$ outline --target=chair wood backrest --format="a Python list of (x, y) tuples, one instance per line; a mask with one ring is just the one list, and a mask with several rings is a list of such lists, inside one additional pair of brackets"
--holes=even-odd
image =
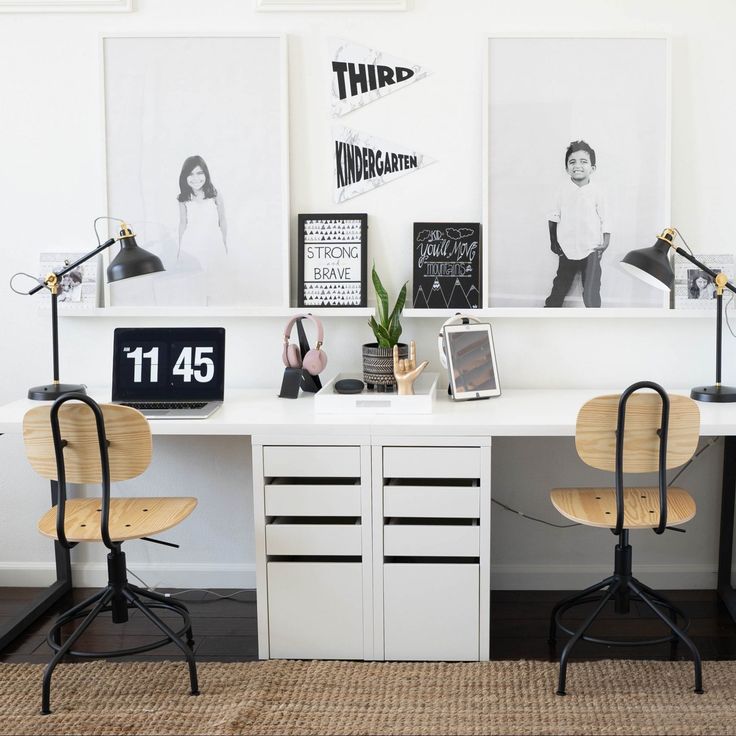
[[(111, 482), (123, 481), (137, 476), (144, 472), (150, 463), (152, 455), (152, 441), (150, 427), (146, 418), (138, 411), (129, 407), (110, 404), (100, 404), (104, 419), (108, 448)], [(94, 414), (88, 406), (82, 403), (69, 402), (60, 406), (59, 419), (62, 440), (67, 442), (64, 451), (66, 481), (72, 483), (101, 483), (100, 451)], [(23, 422), (23, 434), (27, 458), (35, 471), (46, 479), (57, 480), (57, 468), (50, 419), (51, 405), (42, 405), (33, 408), (25, 414)]]
[[(629, 397), (626, 408), (624, 439), (624, 471), (629, 472), (656, 472), (659, 468), (660, 439), (657, 432), (661, 424), (662, 402), (657, 392), (634, 393)], [(576, 449), (582, 460), (594, 468), (615, 472), (616, 434), (619, 394), (596, 397), (584, 404), (578, 415), (576, 427)], [(699, 437), (700, 423), (699, 409), (695, 401), (682, 395), (669, 395), (670, 406), (666, 464), (667, 469), (677, 467), (688, 461), (696, 450)]]

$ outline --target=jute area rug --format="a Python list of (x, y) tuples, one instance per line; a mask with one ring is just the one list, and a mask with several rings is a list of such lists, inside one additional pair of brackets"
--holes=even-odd
[(477, 663), (388, 663), (284, 661), (198, 664), (201, 696), (189, 696), (186, 665), (178, 662), (126, 663), (98, 662), (59, 665), (53, 677), (51, 716), (39, 715), (42, 665), (0, 663), (0, 734), (515, 734), (736, 734), (736, 662), (704, 662), (705, 695), (692, 693), (692, 665), (688, 662), (615, 661), (573, 662), (568, 670), (568, 696), (555, 696), (556, 663), (528, 661)]

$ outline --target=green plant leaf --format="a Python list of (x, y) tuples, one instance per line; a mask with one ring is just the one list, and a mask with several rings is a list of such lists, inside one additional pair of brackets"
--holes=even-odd
[(372, 331), (377, 341), (379, 341), (380, 337), (379, 332), (379, 326), (376, 321), (374, 316), (371, 316), (368, 324)]
[(382, 325), (387, 326), (388, 308), (388, 295), (376, 271), (374, 263), (372, 270), (372, 279), (377, 298), (378, 322)]
[(407, 286), (408, 282), (405, 282), (400, 291), (393, 309), (389, 318), (389, 326), (393, 325), (394, 321), (398, 322), (402, 311), (406, 301), (407, 293)]
[(392, 325), (390, 332), (391, 343), (391, 347), (397, 344), (402, 333), (402, 328), (398, 315), (397, 317)]
[(378, 325), (378, 332), (376, 333), (378, 340), (379, 346), (385, 348), (392, 347), (391, 336), (389, 332), (386, 328), (381, 325)]

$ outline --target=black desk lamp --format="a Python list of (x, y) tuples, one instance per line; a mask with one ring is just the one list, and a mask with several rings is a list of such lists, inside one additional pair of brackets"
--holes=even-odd
[(736, 402), (736, 387), (721, 385), (723, 290), (728, 289), (736, 294), (736, 288), (730, 283), (726, 274), (711, 270), (687, 251), (672, 243), (676, 234), (685, 242), (680, 233), (674, 228), (667, 228), (658, 236), (655, 244), (651, 247), (630, 251), (621, 262), (622, 267), (632, 275), (661, 290), (669, 291), (674, 283), (674, 275), (669, 256), (670, 249), (684, 258), (706, 273), (713, 277), (716, 288), (717, 327), (716, 332), (716, 381), (714, 385), (694, 387), (691, 391), (691, 398), (701, 401), (725, 403)]
[(42, 282), (28, 291), (26, 295), (32, 295), (45, 288), (51, 292), (53, 377), (52, 384), (30, 388), (28, 392), (28, 398), (34, 400), (54, 400), (64, 393), (73, 392), (86, 393), (84, 385), (59, 383), (58, 335), (58, 316), (57, 303), (60, 278), (89, 259), (99, 254), (117, 241), (121, 243), (120, 251), (107, 268), (107, 279), (110, 283), (137, 276), (164, 271), (160, 258), (138, 246), (133, 233), (126, 224), (122, 222), (119, 236), (111, 238), (74, 262), (46, 276)]

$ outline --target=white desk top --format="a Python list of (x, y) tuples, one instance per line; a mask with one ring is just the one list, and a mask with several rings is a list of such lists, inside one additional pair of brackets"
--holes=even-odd
[[(574, 436), (577, 413), (584, 402), (595, 396), (616, 391), (603, 389), (506, 389), (501, 397), (478, 401), (454, 402), (442, 393), (437, 396), (432, 414), (418, 415), (384, 415), (366, 414), (336, 415), (314, 414), (313, 397), (303, 394), (296, 400), (277, 398), (275, 390), (250, 389), (228, 391), (222, 408), (207, 420), (157, 420), (151, 422), (153, 435), (272, 435), (276, 432), (284, 436), (312, 433), (323, 435), (367, 434), (393, 436), (408, 431), (414, 436)], [(699, 402), (701, 417), (701, 436), (736, 435), (736, 404), (716, 404)], [(0, 406), (0, 433), (20, 433), (24, 412), (39, 403), (24, 399)], [(109, 390), (89, 390), (90, 395), (100, 401), (108, 401)], [(671, 393), (689, 394), (689, 389), (672, 389)]]

